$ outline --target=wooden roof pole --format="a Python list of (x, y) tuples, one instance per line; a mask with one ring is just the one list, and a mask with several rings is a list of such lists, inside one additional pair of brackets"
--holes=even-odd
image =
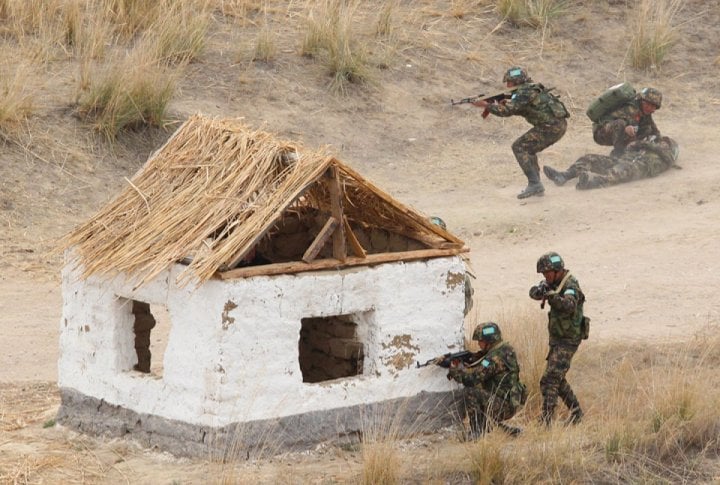
[(314, 260), (330, 237), (331, 235), (335, 233), (340, 221), (331, 216), (303, 255), (302, 260), (308, 263)]
[(366, 252), (360, 243), (352, 229), (347, 217), (344, 217), (344, 224), (348, 240), (350, 243), (351, 248), (355, 256), (360, 258), (364, 258), (367, 256)]
[(335, 165), (331, 165), (326, 173), (331, 205), (331, 216), (339, 223), (333, 234), (333, 258), (343, 262), (347, 259), (347, 248), (343, 210), (343, 204), (344, 192), (340, 182), (339, 173)]
[(223, 280), (259, 276), (268, 276), (286, 274), (291, 274), (310, 271), (335, 270), (358, 266), (367, 266), (392, 262), (419, 260), (440, 257), (454, 256), (470, 251), (467, 247), (456, 249), (430, 249), (391, 253), (369, 254), (365, 258), (355, 257), (348, 257), (344, 263), (334, 259), (317, 259), (308, 264), (302, 261), (270, 264), (250, 267), (237, 268), (224, 272), (216, 273), (216, 276)]

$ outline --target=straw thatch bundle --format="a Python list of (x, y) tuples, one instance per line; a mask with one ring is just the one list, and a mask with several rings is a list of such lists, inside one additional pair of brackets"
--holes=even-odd
[(328, 154), (326, 149), (309, 151), (296, 144), (280, 140), (266, 132), (251, 129), (237, 119), (216, 120), (196, 115), (185, 122), (160, 150), (156, 152), (132, 179), (125, 190), (94, 217), (64, 238), (62, 249), (72, 248), (73, 263), (82, 265), (83, 276), (124, 273), (136, 276), (141, 286), (175, 262), (188, 258), (191, 262), (179, 281), (184, 284), (193, 276), (202, 283), (219, 270), (228, 269), (253, 248), (289, 207), (309, 206), (321, 210), (330, 210), (330, 197), (326, 184), (316, 183), (331, 166), (337, 167), (343, 193), (345, 215), (349, 219), (379, 226), (424, 240), (429, 239), (460, 241), (429, 223), (425, 217), (401, 205)]

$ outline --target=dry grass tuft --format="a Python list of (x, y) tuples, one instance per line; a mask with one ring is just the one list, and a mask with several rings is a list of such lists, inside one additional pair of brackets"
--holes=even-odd
[(371, 406), (369, 411), (363, 413), (361, 417), (362, 425), (362, 461), (361, 484), (393, 484), (402, 483), (402, 466), (404, 459), (398, 448), (400, 440), (410, 438), (417, 435), (421, 430), (427, 427), (426, 418), (420, 417), (411, 425), (405, 429), (403, 423), (408, 417), (408, 411), (404, 405), (399, 408), (380, 406)]
[(330, 87), (334, 93), (345, 94), (350, 84), (363, 84), (371, 81), (371, 72), (369, 64), (369, 55), (361, 42), (357, 38), (353, 29), (359, 4), (357, 0), (346, 2), (339, 0), (324, 0), (308, 3), (308, 15), (306, 23), (306, 31), (301, 48), (302, 55), (319, 59), (327, 69), (331, 78)]
[(492, 433), (484, 436), (476, 442), (469, 443), (467, 451), (470, 463), (470, 473), (477, 484), (482, 485), (489, 485), (497, 483), (505, 483), (507, 470), (508, 465), (503, 458), (503, 450), (508, 444), (508, 438), (504, 435), (500, 433)]
[(27, 119), (33, 110), (32, 98), (33, 94), (29, 89), (29, 81), (32, 76), (32, 69), (28, 64), (20, 63), (16, 65), (3, 67), (3, 73), (5, 74), (0, 81), (0, 133), (8, 134), (16, 130), (19, 124)]
[(684, 0), (640, 0), (634, 13), (630, 18), (630, 32), (631, 36), (630, 49), (630, 62), (633, 67), (643, 69), (655, 69), (659, 67), (677, 40), (679, 35), (677, 17), (685, 5)]
[(380, 38), (387, 39), (392, 36), (395, 28), (393, 18), (396, 14), (397, 6), (397, 0), (385, 0), (377, 15), (375, 26), (375, 35)]
[(205, 45), (207, 31), (211, 20), (209, 11), (203, 7), (196, 8), (192, 2), (179, 2), (174, 4), (157, 19), (143, 35), (144, 41), (147, 45), (152, 45), (153, 55), (160, 63), (169, 64), (179, 64), (189, 62), (198, 57)]
[(536, 28), (544, 28), (550, 23), (552, 19), (566, 13), (569, 7), (567, 0), (498, 0), (496, 6), (497, 11), (506, 19), (513, 24), (518, 26), (527, 25)]
[(178, 71), (159, 65), (152, 50), (138, 47), (129, 55), (103, 68), (102, 72), (93, 79), (83, 81), (89, 85), (86, 93), (81, 93), (78, 114), (83, 118), (92, 122), (93, 128), (104, 135), (110, 140), (114, 140), (121, 131), (146, 126), (163, 126), (166, 120), (165, 115), (168, 104), (174, 93), (176, 81), (179, 75)]
[(275, 40), (275, 34), (268, 24), (265, 22), (258, 33), (255, 43), (254, 51), (251, 60), (256, 61), (268, 62), (273, 61), (277, 53), (277, 44)]
[(115, 27), (118, 34), (124, 39), (129, 40), (138, 34), (146, 30), (167, 12), (172, 11), (175, 3), (171, 0), (148, 1), (144, 0), (98, 0), (98, 10), (103, 12)]

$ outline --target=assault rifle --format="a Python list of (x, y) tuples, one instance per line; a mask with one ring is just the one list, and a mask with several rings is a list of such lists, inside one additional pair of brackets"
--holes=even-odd
[(452, 106), (469, 103), (473, 103), (482, 99), (483, 96), (486, 96), (483, 94), (479, 94), (479, 95), (471, 97), (464, 98), (457, 101), (451, 99), (451, 106)]
[[(478, 101), (486, 101), (490, 104), (497, 103), (503, 103), (512, 97), (512, 94), (505, 93), (501, 93), (496, 95), (486, 97), (482, 94), (472, 97), (464, 98), (458, 101), (451, 100), (451, 106), (468, 103), (472, 104)], [(482, 118), (487, 118), (490, 114), (489, 110), (485, 108), (482, 114)]]
[(483, 353), (479, 352), (472, 352), (467, 350), (454, 353), (448, 353), (438, 357), (429, 360), (423, 364), (419, 362), (415, 363), (417, 368), (423, 367), (434, 364), (444, 368), (450, 368), (453, 361), (458, 361), (470, 365), (479, 359)]
[(542, 296), (540, 308), (544, 309), (547, 300), (548, 294), (551, 290), (551, 288), (549, 284), (544, 280), (542, 280), (537, 286), (538, 290), (540, 291)]

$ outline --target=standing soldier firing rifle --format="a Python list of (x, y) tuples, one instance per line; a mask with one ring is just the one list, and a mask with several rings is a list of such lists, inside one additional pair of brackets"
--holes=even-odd
[(569, 114), (563, 103), (559, 99), (540, 83), (534, 83), (522, 67), (512, 67), (505, 73), (503, 80), (508, 88), (513, 88), (511, 96), (494, 97), (471, 102), (474, 106), (482, 108), (491, 114), (502, 117), (517, 115), (526, 119), (533, 127), (512, 143), (512, 149), (516, 159), (527, 178), (528, 186), (517, 195), (519, 199), (544, 195), (544, 187), (540, 180), (540, 171), (537, 154), (562, 138), (566, 131)]

